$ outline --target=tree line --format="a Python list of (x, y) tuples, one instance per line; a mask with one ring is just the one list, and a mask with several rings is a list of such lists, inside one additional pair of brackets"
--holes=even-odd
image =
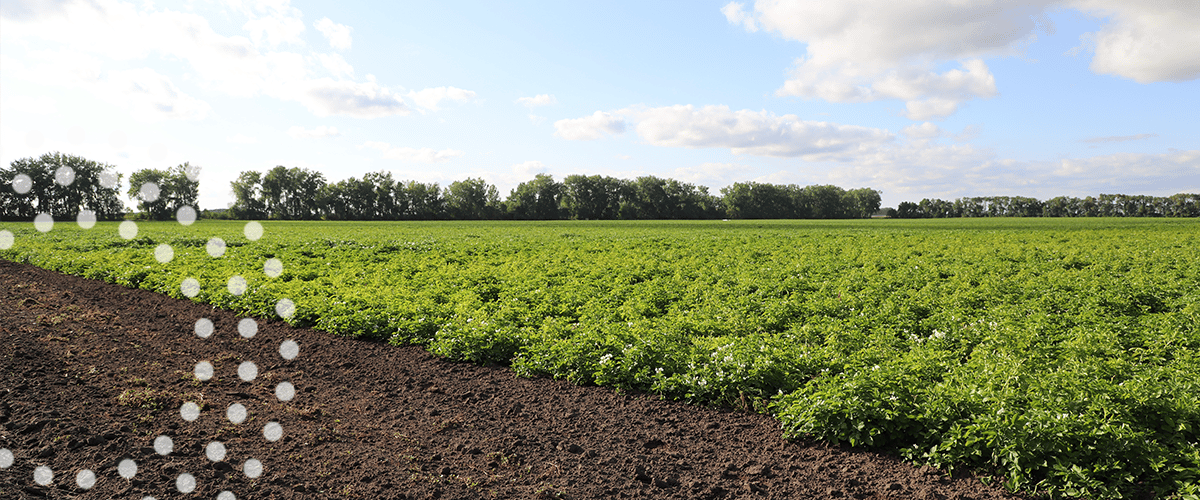
[(503, 200), (496, 187), (477, 177), (454, 182), (443, 188), (439, 184), (395, 179), (388, 172), (376, 172), (331, 183), (321, 173), (306, 169), (278, 166), (266, 172), (244, 171), (231, 185), (236, 201), (224, 216), (241, 219), (340, 220), (472, 220), (495, 219), (542, 220), (777, 218), (867, 218), (880, 209), (880, 192), (867, 188), (846, 191), (836, 186), (801, 186), (743, 182), (721, 189), (720, 195), (711, 194), (707, 187), (647, 175), (630, 180), (604, 176), (570, 175), (559, 181), (544, 173), (518, 185)]
[(1032, 198), (1000, 196), (992, 197), (965, 197), (950, 201), (938, 199), (924, 199), (916, 203), (903, 201), (896, 209), (888, 211), (888, 215), (899, 218), (1001, 217), (1200, 217), (1200, 194), (1179, 193), (1168, 197), (1160, 197), (1141, 195), (1109, 194), (1080, 198), (1061, 196), (1044, 201)]

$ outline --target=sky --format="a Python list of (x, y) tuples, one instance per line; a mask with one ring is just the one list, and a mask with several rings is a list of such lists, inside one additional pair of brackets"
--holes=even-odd
[(137, 169), (200, 166), (200, 208), (224, 208), (234, 200), (229, 184), (241, 171), (266, 171), (277, 165), (318, 170), (331, 182), (383, 170), (399, 179), (448, 184), (473, 176), (498, 186), (502, 196), (539, 173), (672, 178), (707, 187), (715, 194), (735, 181), (880, 189), (885, 207), (926, 198), (977, 196), (1081, 197), (1107, 193), (1166, 195), (1200, 191), (1200, 0), (980, 0), (540, 1), (344, 2), (226, 0), (210, 2), (7, 0), (0, 7), (0, 163), (58, 151), (113, 165), (127, 177)]

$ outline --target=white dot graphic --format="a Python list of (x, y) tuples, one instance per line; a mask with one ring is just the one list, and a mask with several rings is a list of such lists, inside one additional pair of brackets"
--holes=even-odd
[(221, 442), (213, 441), (206, 446), (206, 456), (210, 461), (215, 462), (223, 460), (226, 454), (226, 448)]
[(194, 369), (194, 373), (197, 379), (201, 381), (206, 381), (212, 378), (214, 374), (214, 369), (212, 364), (207, 361), (202, 361), (197, 363)]
[(176, 213), (176, 218), (179, 223), (185, 226), (189, 226), (197, 221), (197, 212), (192, 206), (181, 206)]
[(136, 237), (138, 233), (138, 227), (136, 223), (132, 221), (123, 221), (118, 227), (119, 234), (123, 239), (130, 240)]
[(227, 288), (232, 295), (239, 296), (246, 292), (247, 288), (247, 281), (241, 276), (236, 275), (228, 279)]
[(191, 474), (183, 473), (178, 476), (176, 480), (176, 489), (181, 493), (192, 493), (196, 488), (196, 480)]
[(211, 257), (216, 258), (223, 256), (226, 250), (226, 244), (224, 240), (220, 238), (214, 237), (209, 240), (206, 245), (206, 251)]
[(6, 250), (12, 248), (15, 242), (15, 238), (12, 232), (5, 230), (0, 230), (0, 250)]
[(291, 360), (296, 358), (299, 353), (299, 348), (298, 343), (293, 340), (286, 340), (280, 344), (279, 354), (286, 360)]
[(79, 212), (76, 219), (79, 227), (83, 229), (90, 229), (94, 227), (97, 221), (97, 217), (95, 211), (84, 209)]
[(154, 450), (160, 455), (169, 455), (173, 450), (173, 442), (171, 438), (164, 435), (159, 435), (154, 442)]
[(97, 478), (93, 471), (85, 469), (79, 472), (76, 477), (76, 485), (80, 488), (86, 490), (91, 488), (96, 484)]
[(180, 413), (182, 418), (186, 421), (194, 421), (198, 419), (200, 411), (200, 407), (196, 403), (190, 402), (186, 402), (181, 406)]
[(68, 166), (63, 166), (55, 170), (55, 182), (62, 186), (69, 186), (75, 181), (75, 173), (74, 169)]
[(17, 174), (12, 181), (13, 190), (19, 194), (27, 194), (32, 188), (33, 181), (31, 177), (25, 174)]
[(230, 491), (226, 490), (227, 491), (223, 491), (217, 495), (216, 500), (236, 500), (236, 496)]
[(262, 475), (263, 469), (262, 463), (259, 460), (252, 458), (246, 460), (243, 466), (243, 473), (249, 478), (257, 478)]
[(276, 387), (275, 392), (277, 399), (284, 402), (291, 401), (295, 395), (295, 390), (293, 385), (289, 382), (280, 382)]
[(243, 233), (248, 240), (256, 241), (262, 237), (263, 233), (263, 227), (258, 221), (251, 221), (245, 225)]
[(170, 262), (174, 257), (174, 250), (169, 244), (161, 244), (156, 247), (154, 252), (155, 258), (159, 263), (165, 264)]
[(257, 322), (251, 318), (244, 318), (238, 322), (238, 333), (244, 338), (252, 338), (257, 334), (258, 328)]
[(40, 232), (49, 232), (54, 227), (54, 219), (49, 213), (39, 213), (34, 220), (34, 227)]
[(278, 301), (275, 308), (277, 314), (284, 319), (290, 319), (295, 313), (296, 309), (295, 304), (291, 299), (283, 298)]
[(264, 272), (268, 277), (275, 278), (280, 276), (283, 271), (283, 264), (278, 258), (271, 258), (264, 262)]
[(123, 478), (128, 480), (136, 476), (138, 468), (136, 462), (130, 459), (123, 459), (118, 466), (118, 474)]
[(194, 298), (199, 294), (200, 288), (200, 282), (194, 278), (186, 278), (181, 282), (180, 289), (182, 294), (190, 298)]
[(235, 403), (230, 405), (227, 411), (227, 417), (230, 422), (236, 424), (240, 424), (244, 422), (247, 416), (246, 407), (239, 403)]
[(48, 466), (37, 466), (34, 471), (34, 482), (41, 486), (47, 486), (53, 482), (53, 472)]
[(155, 182), (146, 182), (139, 188), (139, 193), (144, 201), (149, 202), (153, 202), (158, 200), (161, 192), (160, 188)]
[(209, 318), (201, 318), (195, 323), (194, 331), (197, 336), (201, 338), (208, 338), (214, 333), (214, 324)]
[(103, 172), (99, 174), (99, 181), (102, 187), (109, 189), (113, 189), (117, 187), (117, 183), (118, 179), (116, 174), (109, 172)]
[(264, 426), (263, 433), (264, 436), (268, 441), (273, 442), (277, 441), (282, 438), (283, 431), (282, 426), (277, 422), (271, 421)]
[(240, 364), (238, 368), (238, 376), (244, 381), (248, 382), (252, 381), (257, 377), (258, 371), (256, 364), (250, 361), (247, 361)]
[(14, 462), (14, 455), (10, 450), (6, 449), (0, 449), (0, 469), (4, 469), (10, 467)]

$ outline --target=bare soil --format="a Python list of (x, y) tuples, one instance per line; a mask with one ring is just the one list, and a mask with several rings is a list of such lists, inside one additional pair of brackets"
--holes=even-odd
[[(809, 498), (902, 499), (1022, 499), (969, 475), (949, 477), (934, 468), (912, 466), (892, 457), (819, 442), (782, 440), (778, 422), (766, 415), (697, 406), (553, 380), (518, 378), (505, 368), (445, 362), (416, 347), (400, 348), (338, 337), (272, 320), (259, 320), (257, 333), (249, 339), (238, 334), (239, 316), (209, 306), (0, 260), (0, 448), (11, 452), (12, 464), (0, 457), (0, 498), (365, 498), (392, 499), (561, 498), (786, 499)], [(227, 418), (227, 409), (236, 402), (249, 410), (245, 421), (236, 425)], [(198, 381), (193, 368), (203, 360), (215, 366), (213, 379)], [(238, 366), (246, 360), (257, 364), (257, 376), (249, 382), (238, 377)], [(280, 356), (281, 342), (297, 341), (300, 355), (289, 361)], [(201, 317), (215, 324), (213, 336), (203, 339), (193, 332)], [(202, 406), (198, 419), (184, 420), (180, 406), (189, 401)], [(269, 442), (262, 431), (268, 422), (280, 423), (283, 438)], [(286, 380), (295, 386), (295, 398), (279, 400), (275, 387)], [(162, 435), (173, 440), (173, 450), (164, 456), (155, 450), (155, 440)], [(248, 478), (243, 466), (251, 457), (262, 463), (262, 475)], [(227, 453), (215, 461), (205, 454), (211, 442), (222, 442)], [(46, 486), (35, 482), (36, 467), (48, 467), (54, 477)], [(85, 490), (76, 481), (84, 469), (95, 474), (95, 484)], [(132, 460), (138, 468), (130, 479), (119, 474), (122, 460)], [(194, 492), (181, 493), (178, 483), (185, 473), (194, 478)]]

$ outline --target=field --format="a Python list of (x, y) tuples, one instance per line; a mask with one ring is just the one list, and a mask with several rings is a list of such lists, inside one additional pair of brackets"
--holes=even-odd
[[(247, 240), (243, 223), (202, 221), (186, 227), (175, 223), (140, 223), (134, 238), (120, 237), (115, 223), (84, 230), (63, 222), (44, 235), (28, 224), (0, 224), (14, 236), (1, 258), (166, 294), (210, 304), (265, 319), (281, 312), (295, 325), (397, 344), (418, 344), (445, 358), (509, 366), (518, 373), (660, 394), (668, 398), (774, 414), (789, 437), (813, 437), (896, 453), (908, 460), (947, 469), (982, 471), (1012, 489), (1071, 496), (1110, 497), (1151, 491), (1163, 496), (1200, 495), (1200, 244), (1200, 221), (1151, 219), (953, 219), (949, 220), (622, 222), (351, 223), (265, 222), (261, 239)], [(191, 277), (199, 289), (181, 286)]]

